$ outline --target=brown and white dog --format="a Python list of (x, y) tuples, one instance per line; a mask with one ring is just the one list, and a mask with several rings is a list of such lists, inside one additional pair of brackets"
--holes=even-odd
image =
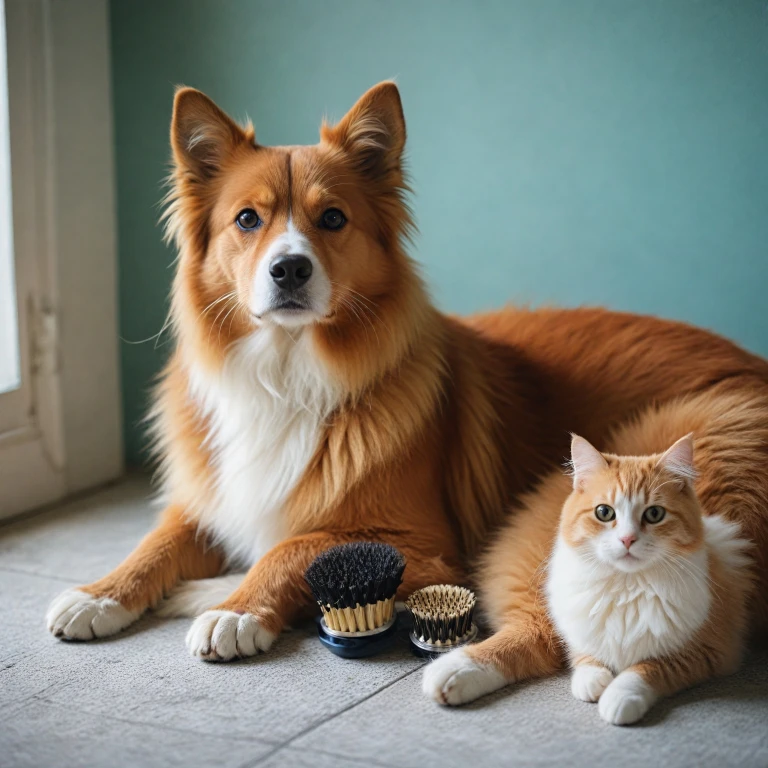
[[(302, 575), (310, 560), (332, 545), (358, 539), (387, 541), (402, 550), (408, 561), (402, 594), (430, 583), (461, 582), (510, 502), (567, 455), (570, 430), (594, 441), (648, 404), (701, 392), (764, 403), (763, 418), (740, 424), (749, 453), (727, 456), (703, 469), (700, 495), (706, 509), (737, 519), (757, 545), (758, 583), (752, 613), (765, 618), (768, 595), (768, 446), (758, 440), (768, 421), (768, 363), (716, 336), (682, 324), (597, 310), (503, 311), (460, 320), (434, 309), (404, 245), (412, 226), (402, 162), (406, 132), (396, 85), (385, 82), (368, 91), (336, 126), (323, 125), (316, 146), (266, 147), (256, 143), (252, 127), (239, 127), (200, 92), (184, 88), (176, 93), (171, 133), (174, 167), (166, 217), (168, 232), (180, 250), (171, 310), (176, 347), (157, 392), (154, 420), (165, 505), (159, 524), (108, 577), (57, 597), (48, 613), (48, 627), (58, 637), (88, 639), (117, 633), (171, 594), (166, 612), (197, 616), (186, 640), (191, 653), (204, 659), (227, 660), (267, 650), (286, 623), (312, 603)], [(545, 640), (522, 621), (519, 642), (508, 646), (522, 663)], [(220, 580), (193, 582), (245, 567), (251, 569), (227, 597), (213, 598)]]

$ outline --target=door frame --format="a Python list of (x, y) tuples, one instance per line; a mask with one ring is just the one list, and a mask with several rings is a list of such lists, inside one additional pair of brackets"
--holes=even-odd
[(12, 516), (117, 477), (123, 472), (121, 408), (118, 353), (116, 222), (108, 0), (5, 0), (10, 118), (13, 219), (22, 386), (0, 400), (0, 518)]

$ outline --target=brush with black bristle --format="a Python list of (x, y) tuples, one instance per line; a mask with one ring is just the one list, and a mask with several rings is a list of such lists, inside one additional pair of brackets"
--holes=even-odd
[(472, 641), (477, 636), (477, 626), (472, 622), (476, 601), (475, 594), (466, 588), (449, 585), (432, 585), (414, 592), (406, 601), (405, 606), (412, 618), (413, 629), (410, 635), (412, 650), (416, 655), (427, 658), (432, 658)]
[(389, 644), (396, 630), (395, 594), (401, 583), (406, 563), (402, 554), (392, 546), (373, 542), (355, 542), (334, 547), (320, 554), (305, 571), (305, 578), (322, 612), (318, 625), (319, 638), (334, 654), (347, 658), (357, 658), (375, 654)]

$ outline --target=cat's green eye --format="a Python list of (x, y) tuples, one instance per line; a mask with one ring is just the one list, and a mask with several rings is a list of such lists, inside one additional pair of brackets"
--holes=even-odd
[(651, 506), (646, 509), (643, 514), (643, 519), (650, 524), (655, 524), (660, 522), (666, 515), (666, 510), (660, 506)]
[(613, 508), (605, 504), (601, 504), (596, 507), (595, 512), (595, 517), (602, 522), (609, 522), (615, 519), (616, 514)]

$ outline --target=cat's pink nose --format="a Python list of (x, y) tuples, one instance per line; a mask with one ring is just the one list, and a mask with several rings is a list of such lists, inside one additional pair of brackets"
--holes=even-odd
[(627, 550), (629, 550), (631, 546), (637, 539), (633, 533), (628, 535), (620, 538), (620, 540), (624, 545)]

